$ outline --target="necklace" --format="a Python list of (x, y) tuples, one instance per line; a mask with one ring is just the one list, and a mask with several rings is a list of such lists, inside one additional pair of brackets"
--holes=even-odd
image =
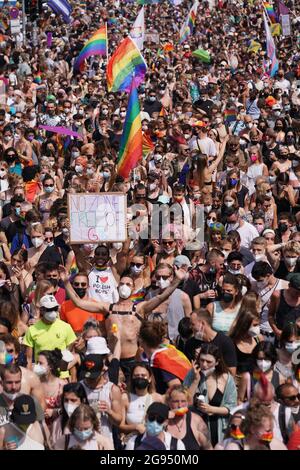
[[(185, 422), (185, 418), (182, 419), (178, 421), (179, 422), (174, 421), (176, 426), (179, 433), (181, 433), (182, 430)], [(181, 422), (181, 425), (178, 424)]]

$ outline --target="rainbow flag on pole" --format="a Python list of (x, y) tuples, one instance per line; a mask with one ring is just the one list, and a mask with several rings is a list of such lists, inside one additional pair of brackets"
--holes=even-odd
[(124, 39), (111, 57), (107, 65), (107, 74), (108, 90), (111, 91), (116, 92), (120, 90), (130, 92), (133, 80), (136, 88), (142, 82), (145, 76), (147, 68), (146, 62), (132, 38), (128, 36), (128, 37)]
[(275, 76), (277, 72), (279, 67), (279, 63), (276, 56), (276, 49), (275, 45), (267, 19), (266, 14), (263, 12), (264, 25), (265, 29), (266, 37), (267, 55), (268, 57), (271, 61), (270, 69), (268, 73), (271, 77)]
[(272, 5), (268, 2), (264, 2), (263, 4), (266, 11), (270, 19), (271, 23), (277, 23), (277, 21), (276, 14), (274, 10), (273, 5)]
[(126, 116), (121, 140), (117, 168), (117, 173), (126, 179), (129, 175), (131, 170), (136, 167), (137, 163), (142, 159), (143, 151), (143, 142), (142, 131), (138, 93), (134, 80), (132, 80), (131, 90), (128, 103)]
[(93, 35), (87, 42), (79, 54), (77, 58), (74, 63), (74, 70), (82, 70), (83, 65), (85, 60), (91, 56), (99, 55), (103, 56), (107, 55), (107, 24), (98, 29)]
[(180, 30), (180, 37), (179, 42), (180, 44), (184, 42), (187, 38), (189, 36), (193, 33), (195, 23), (196, 19), (198, 4), (199, 6), (199, 2), (200, 1), (196, 0), (190, 10), (188, 16), (185, 21)]

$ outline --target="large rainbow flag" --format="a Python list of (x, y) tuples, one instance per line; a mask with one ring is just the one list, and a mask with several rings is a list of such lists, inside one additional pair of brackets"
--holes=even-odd
[(107, 55), (107, 24), (98, 29), (87, 42), (82, 49), (74, 63), (74, 70), (82, 70), (83, 65), (85, 60), (91, 56), (98, 55), (104, 56)]
[(270, 18), (271, 23), (277, 23), (277, 21), (276, 14), (274, 10), (273, 5), (272, 5), (268, 2), (263, 2), (264, 7), (267, 13), (269, 18)]
[(179, 42), (180, 44), (184, 42), (187, 38), (189, 36), (193, 33), (199, 2), (200, 1), (196, 0), (195, 1), (189, 12), (189, 13), (185, 21), (180, 30), (180, 35)]
[(129, 175), (131, 170), (137, 165), (138, 161), (142, 159), (143, 151), (143, 142), (140, 109), (138, 98), (138, 92), (134, 82), (132, 84), (123, 131), (120, 144), (119, 156), (117, 166), (117, 173), (126, 179)]
[(116, 92), (120, 90), (129, 92), (133, 81), (136, 87), (142, 82), (146, 73), (147, 66), (143, 57), (132, 38), (128, 36), (121, 43), (110, 59), (107, 65), (107, 74), (108, 90), (111, 91)]

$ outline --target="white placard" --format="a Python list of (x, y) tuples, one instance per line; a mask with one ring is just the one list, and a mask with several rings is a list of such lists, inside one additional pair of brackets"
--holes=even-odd
[(283, 36), (290, 36), (291, 34), (291, 28), (290, 19), (290, 15), (286, 14), (288, 15), (281, 15), (281, 19), (282, 33)]
[(68, 211), (70, 223), (70, 243), (89, 243), (112, 242), (121, 242), (125, 241), (127, 237), (126, 214), (127, 210), (126, 197), (123, 193), (80, 193), (76, 194), (68, 194)]

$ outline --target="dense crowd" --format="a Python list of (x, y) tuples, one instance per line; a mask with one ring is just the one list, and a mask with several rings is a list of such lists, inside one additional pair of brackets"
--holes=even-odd
[[(279, 450), (300, 448), (300, 370), (298, 352), (300, 345), (300, 37), (300, 10), (298, 2), (288, 1), (292, 34), (274, 36), (279, 67), (276, 76), (270, 77), (261, 1), (234, 0), (199, 3), (193, 34), (180, 44), (179, 31), (192, 5), (191, 1), (145, 4), (146, 35), (142, 52), (148, 67), (144, 82), (138, 88), (144, 147), (143, 158), (125, 179), (116, 170), (129, 93), (107, 91), (105, 58), (93, 55), (82, 70), (74, 73), (73, 62), (92, 33), (107, 21), (109, 57), (129, 32), (141, 7), (137, 3), (90, 0), (79, 5), (73, 0), (72, 21), (68, 24), (45, 6), (36, 23), (27, 22), (26, 35), (13, 33), (0, 21), (0, 295), (0, 448), (4, 450), (80, 449), (87, 450), (201, 450)], [(123, 243), (70, 243), (68, 193), (124, 193), (127, 197), (128, 239)], [(66, 127), (81, 136), (77, 137), (47, 131), (39, 126)], [(154, 214), (158, 207), (163, 214), (152, 237)], [(204, 61), (192, 52), (199, 49), (209, 54), (209, 60)], [(9, 19), (9, 7), (4, 3), (0, 16)], [(176, 217), (167, 211), (176, 208)]]

